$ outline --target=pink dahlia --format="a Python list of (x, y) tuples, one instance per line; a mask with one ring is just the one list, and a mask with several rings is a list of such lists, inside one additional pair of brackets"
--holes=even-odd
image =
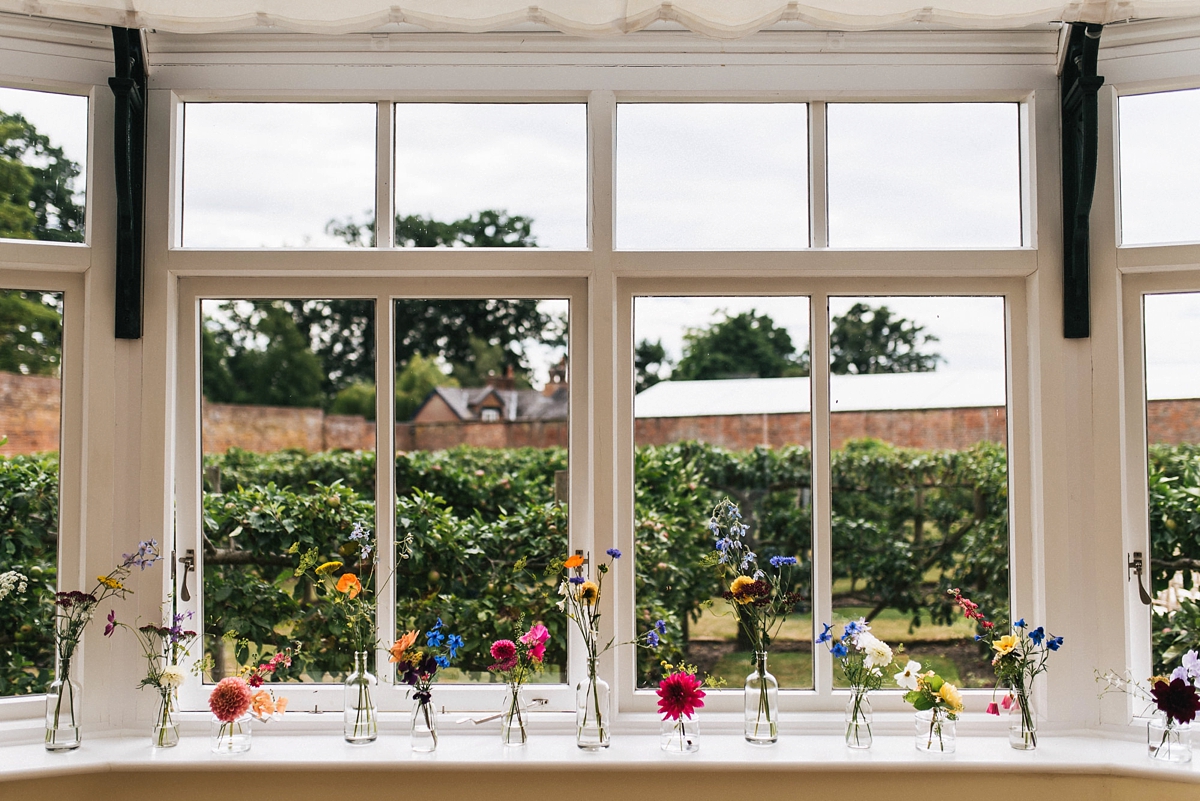
[(682, 717), (691, 718), (697, 708), (702, 707), (705, 694), (702, 688), (702, 682), (693, 674), (680, 672), (671, 674), (661, 681), (657, 693), (659, 698), (658, 709), (665, 719), (678, 720)]
[(494, 642), (491, 647), (490, 652), (497, 663), (490, 668), (497, 670), (510, 670), (516, 666), (518, 662), (516, 646), (511, 640), (503, 639)]
[(230, 677), (221, 680), (216, 686), (209, 697), (209, 707), (213, 714), (222, 722), (231, 722), (242, 716), (250, 707), (252, 700), (252, 692), (244, 679), (236, 677)]

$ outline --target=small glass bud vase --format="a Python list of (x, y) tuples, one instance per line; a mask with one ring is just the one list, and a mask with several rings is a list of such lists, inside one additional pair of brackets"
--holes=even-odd
[(688, 754), (699, 751), (698, 726), (698, 720), (696, 716), (681, 715), (678, 720), (665, 719), (661, 722), (660, 745), (661, 749), (670, 754)]
[(64, 661), (60, 666), (58, 675), (48, 690), (46, 698), (45, 750), (54, 751), (72, 750), (79, 747), (81, 743), (80, 715), (82, 707), (82, 687), (70, 678), (70, 663)]
[(528, 719), (528, 705), (524, 696), (524, 689), (522, 685), (515, 683), (509, 683), (501, 709), (501, 733), (502, 743), (506, 746), (524, 746), (528, 741), (527, 723)]
[(411, 748), (413, 752), (432, 752), (436, 750), (438, 743), (438, 715), (436, 707), (427, 693), (417, 693), (414, 702), (410, 724)]
[(867, 689), (863, 687), (851, 686), (851, 696), (848, 700), (845, 715), (846, 728), (845, 733), (845, 743), (847, 747), (854, 749), (869, 749), (873, 743), (872, 724), (873, 720), (872, 709)]
[(920, 751), (943, 754), (954, 753), (956, 746), (956, 721), (944, 709), (936, 708), (916, 712), (915, 737), (915, 747)]
[(1033, 750), (1037, 748), (1037, 724), (1036, 711), (1033, 705), (1032, 699), (1024, 689), (1014, 688), (1009, 691), (1012, 698), (1012, 704), (1009, 710), (1009, 741), (1012, 748), (1020, 750)]
[(1148, 723), (1147, 730), (1148, 754), (1150, 758), (1161, 761), (1179, 763), (1186, 763), (1192, 760), (1191, 739), (1191, 723), (1180, 723), (1158, 710)]
[(231, 721), (224, 721), (214, 715), (211, 719), (211, 751), (216, 754), (229, 755), (244, 753), (250, 750), (251, 745), (252, 723), (252, 717), (248, 712)]
[(765, 746), (774, 744), (778, 738), (778, 681), (767, 669), (767, 651), (756, 651), (754, 670), (748, 675), (745, 684), (744, 731), (745, 739), (752, 744)]
[(377, 709), (374, 697), (378, 683), (377, 677), (369, 670), (369, 651), (355, 652), (353, 670), (347, 677), (344, 684), (344, 738), (349, 743), (359, 745), (371, 743), (377, 738)]
[(179, 739), (179, 731), (176, 719), (177, 703), (176, 690), (164, 687), (159, 689), (159, 700), (157, 716), (151, 732), (151, 745), (155, 748), (169, 748), (178, 745)]
[(586, 680), (577, 685), (576, 700), (577, 745), (580, 749), (594, 751), (608, 748), (610, 744), (610, 733), (609, 729), (610, 691), (608, 683), (595, 675), (595, 663), (589, 664), (589, 674)]

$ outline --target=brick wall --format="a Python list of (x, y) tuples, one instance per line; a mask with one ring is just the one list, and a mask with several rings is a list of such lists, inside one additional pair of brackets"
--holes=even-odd
[(7, 443), (0, 447), (0, 454), (7, 455), (54, 451), (59, 450), (61, 406), (60, 380), (54, 377), (28, 376), (0, 371), (0, 435), (8, 438)]

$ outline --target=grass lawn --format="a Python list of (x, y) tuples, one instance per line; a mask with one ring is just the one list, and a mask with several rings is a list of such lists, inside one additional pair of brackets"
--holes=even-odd
[[(964, 618), (957, 618), (950, 626), (934, 625), (925, 617), (921, 626), (910, 629), (912, 617), (892, 609), (885, 609), (871, 623), (873, 634), (894, 647), (907, 641), (932, 642), (973, 639), (975, 631), (970, 621)], [(717, 599), (690, 628), (690, 639), (695, 640), (735, 640), (737, 632), (737, 622), (725, 601)], [(808, 641), (814, 638), (811, 614), (788, 616), (781, 628), (776, 640)], [(845, 623), (866, 615), (870, 610), (866, 607), (839, 607), (834, 610), (835, 630), (837, 634)]]
[[(812, 654), (808, 652), (780, 652), (769, 655), (768, 669), (777, 679), (781, 688), (792, 689), (808, 689), (813, 686), (812, 673)], [(725, 678), (727, 689), (739, 689), (743, 687), (746, 677), (753, 669), (751, 652), (734, 652), (721, 657), (710, 673), (716, 678)], [(962, 686), (958, 667), (951, 658), (932, 653), (917, 654), (923, 670), (932, 669), (950, 683)], [(841, 678), (840, 670), (835, 667), (835, 687), (845, 687), (849, 685)], [(897, 689), (889, 674), (884, 680), (883, 689)]]

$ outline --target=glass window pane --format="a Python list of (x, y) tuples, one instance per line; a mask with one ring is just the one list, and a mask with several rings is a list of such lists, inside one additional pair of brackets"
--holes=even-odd
[(585, 104), (404, 104), (396, 104), (395, 167), (396, 242), (398, 246), (531, 246), (560, 249), (582, 249), (587, 247), (587, 113)]
[(450, 668), (439, 673), (439, 682), (495, 682), (487, 667), (495, 662), (488, 649), (496, 638), (512, 639), (539, 621), (550, 630), (543, 670), (532, 681), (547, 683), (565, 682), (567, 619), (555, 608), (558, 577), (544, 575), (550, 560), (567, 556), (569, 476), (568, 470), (569, 378), (567, 359), (568, 301), (497, 298), (432, 300), (396, 300), (396, 429), (397, 541), (408, 557), (400, 561), (396, 578), (397, 636), (409, 630), (428, 631), (440, 616), (447, 632), (461, 635), (465, 645)]
[(1148, 295), (1144, 298), (1147, 442), (1149, 446), (1149, 491), (1150, 573), (1153, 602), (1152, 655), (1155, 675), (1167, 675), (1178, 667), (1183, 653), (1200, 646), (1196, 636), (1200, 629), (1200, 516), (1195, 497), (1200, 491), (1200, 358), (1194, 348), (1180, 346), (1200, 338), (1200, 293)]
[(1119, 97), (1121, 239), (1124, 244), (1148, 244), (1200, 240), (1200, 199), (1194, 189), (1200, 181), (1200, 90), (1181, 91)]
[[(830, 299), (833, 597), (835, 635), (850, 621), (865, 617), (875, 635), (893, 647), (905, 644), (904, 661), (912, 659), (959, 687), (992, 686), (995, 681), (987, 649), (975, 642), (973, 622), (962, 617), (946, 590), (960, 587), (997, 626), (1006, 626), (1009, 618), (1008, 479), (1006, 448), (1005, 314), (1003, 297), (836, 297)], [(847, 686), (838, 668), (834, 668), (835, 685)]]
[(718, 249), (755, 250), (802, 248), (809, 244), (807, 104), (631, 104), (618, 105), (616, 171), (616, 245), (623, 249), (695, 250)]
[[(375, 527), (374, 302), (367, 300), (203, 300), (202, 307), (203, 583), (204, 634), (211, 681), (233, 674), (297, 642), (300, 646), (290, 669), (276, 673), (275, 681), (339, 681), (351, 668), (353, 627), (362, 622), (314, 568), (327, 563), (338, 563), (328, 577), (339, 581), (345, 573), (360, 576), (364, 600), (378, 588), (370, 579), (372, 559), (364, 559), (351, 536), (357, 524), (372, 534)], [(375, 636), (372, 611), (368, 636)]]
[(188, 247), (276, 248), (281, 247), (343, 248), (363, 243), (353, 230), (347, 230), (346, 220), (374, 219), (376, 106), (372, 104), (281, 103), (187, 103), (184, 116), (182, 243)]
[(889, 104), (830, 104), (827, 109), (829, 242), (835, 248), (950, 248), (1017, 247), (1021, 245), (1019, 108), (1017, 103), (897, 103)]
[(0, 144), (5, 152), (0, 164), (0, 238), (64, 242), (84, 242), (84, 235), (88, 140), (88, 98), (81, 96), (0, 87)]
[(57, 590), (57, 564), (59, 493), (59, 464), (63, 298), (60, 293), (0, 289), (0, 509), (4, 516), (4, 532), (0, 536), (0, 665), (0, 697), (44, 692), (54, 677), (54, 595)]
[(781, 622), (771, 648), (770, 670), (785, 688), (812, 688), (811, 547), (811, 478), (809, 300), (805, 297), (638, 297), (634, 303), (636, 383), (635, 412), (635, 521), (637, 586), (636, 609), (646, 622), (663, 619), (667, 626), (664, 649), (657, 654), (639, 650), (639, 686), (656, 686), (661, 676), (660, 660), (685, 660), (740, 691), (752, 667), (752, 646), (739, 625), (736, 608), (721, 597), (731, 580), (700, 564), (715, 548), (707, 524), (717, 502), (726, 497), (738, 504), (749, 530), (745, 538), (764, 566), (771, 556), (797, 556), (787, 590), (799, 592), (803, 599)]

